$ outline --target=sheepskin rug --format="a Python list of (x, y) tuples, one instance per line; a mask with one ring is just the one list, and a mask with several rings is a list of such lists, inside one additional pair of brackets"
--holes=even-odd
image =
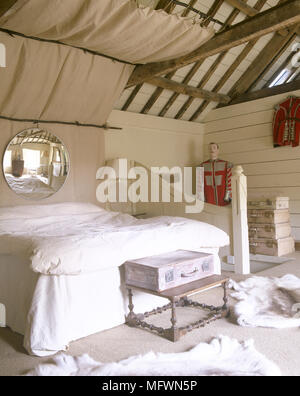
[(235, 299), (239, 301), (234, 307), (234, 313), (240, 326), (249, 327), (259, 327), (276, 328), (280, 329), (300, 327), (300, 279), (293, 275), (286, 275), (281, 278), (252, 277), (243, 282), (237, 283), (231, 280), (229, 287), (236, 291), (230, 295)]
[(30, 376), (282, 376), (279, 368), (256, 350), (253, 341), (241, 342), (222, 336), (213, 340), (210, 344), (202, 343), (197, 346), (188, 352), (169, 354), (155, 353), (151, 352), (143, 356), (136, 356), (120, 362), (106, 364), (98, 363), (87, 355), (76, 358), (63, 354), (56, 357), (51, 363), (41, 365), (27, 375)]

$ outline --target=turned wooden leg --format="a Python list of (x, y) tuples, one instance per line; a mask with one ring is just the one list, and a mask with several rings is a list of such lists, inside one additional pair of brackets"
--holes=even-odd
[(174, 329), (174, 331), (177, 327), (177, 323), (176, 306), (176, 300), (173, 300), (171, 304), (172, 314), (171, 322), (172, 324), (172, 329)]
[(134, 313), (133, 296), (132, 289), (128, 289), (129, 304), (128, 307), (130, 312), (126, 319), (127, 323), (132, 325), (134, 324), (133, 322), (136, 317), (136, 315)]
[(174, 342), (177, 342), (180, 338), (180, 332), (177, 326), (177, 317), (176, 308), (178, 304), (178, 301), (175, 299), (174, 298), (171, 302), (171, 308), (172, 312), (171, 321), (172, 326), (170, 330), (170, 332), (169, 339)]

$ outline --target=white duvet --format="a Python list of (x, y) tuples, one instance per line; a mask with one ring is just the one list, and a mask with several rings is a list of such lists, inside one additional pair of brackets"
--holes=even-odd
[(76, 204), (69, 203), (56, 205), (8, 208), (0, 208), (0, 254), (7, 255), (17, 255), (30, 259), (32, 271), (47, 275), (76, 275), (120, 266), (128, 260), (155, 255), (180, 249), (195, 250), (202, 248), (219, 248), (229, 244), (229, 237), (225, 232), (211, 225), (204, 223), (183, 218), (165, 217), (154, 218), (145, 220), (138, 220), (131, 216), (106, 211), (94, 205), (88, 204)]

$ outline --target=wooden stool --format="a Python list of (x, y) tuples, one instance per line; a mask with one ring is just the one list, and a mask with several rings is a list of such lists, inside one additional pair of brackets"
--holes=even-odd
[[(228, 301), (227, 294), (227, 286), (229, 279), (228, 277), (214, 275), (207, 278), (191, 282), (184, 285), (160, 292), (156, 292), (152, 290), (136, 287), (131, 285), (127, 285), (129, 296), (129, 308), (130, 312), (126, 319), (126, 324), (132, 327), (139, 327), (144, 328), (156, 333), (165, 338), (173, 342), (177, 342), (180, 338), (192, 330), (206, 326), (214, 321), (228, 316), (229, 310), (227, 305)], [(153, 310), (153, 311), (142, 314), (134, 314), (133, 295), (133, 289), (140, 291), (170, 300), (168, 305)], [(177, 319), (176, 308), (178, 307), (191, 307), (200, 308), (212, 312), (210, 316), (205, 319), (196, 322), (190, 325), (182, 327), (177, 327)], [(219, 307), (210, 306), (193, 301), (188, 298), (188, 296), (201, 292), (216, 286), (222, 286), (224, 289), (224, 304)], [(147, 323), (145, 319), (153, 315), (160, 314), (170, 309), (172, 310), (171, 319), (171, 327), (167, 329), (161, 328)]]

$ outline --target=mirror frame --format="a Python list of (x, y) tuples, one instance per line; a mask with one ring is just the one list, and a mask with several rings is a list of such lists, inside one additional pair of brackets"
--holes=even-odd
[[(54, 196), (64, 187), (69, 177), (71, 169), (71, 159), (69, 151), (63, 141), (56, 135), (44, 128), (35, 127), (35, 126), (33, 127), (24, 129), (15, 135), (9, 142), (6, 146), (2, 158), (2, 171), (4, 179), (6, 183), (10, 190), (20, 198), (32, 202), (37, 202), (45, 200), (50, 198)], [(6, 176), (4, 164), (5, 156), (11, 145), (14, 139), (16, 139), (20, 134), (27, 132), (37, 133), (40, 132), (47, 135), (46, 136), (50, 136), (54, 137), (57, 141), (57, 143), (61, 144), (64, 148), (66, 155), (68, 168), (67, 166), (67, 173), (63, 182), (61, 186), (55, 191), (53, 193), (40, 198), (30, 198), (30, 195), (26, 196), (20, 193), (16, 192), (10, 184)], [(32, 141), (28, 143), (33, 143)]]

